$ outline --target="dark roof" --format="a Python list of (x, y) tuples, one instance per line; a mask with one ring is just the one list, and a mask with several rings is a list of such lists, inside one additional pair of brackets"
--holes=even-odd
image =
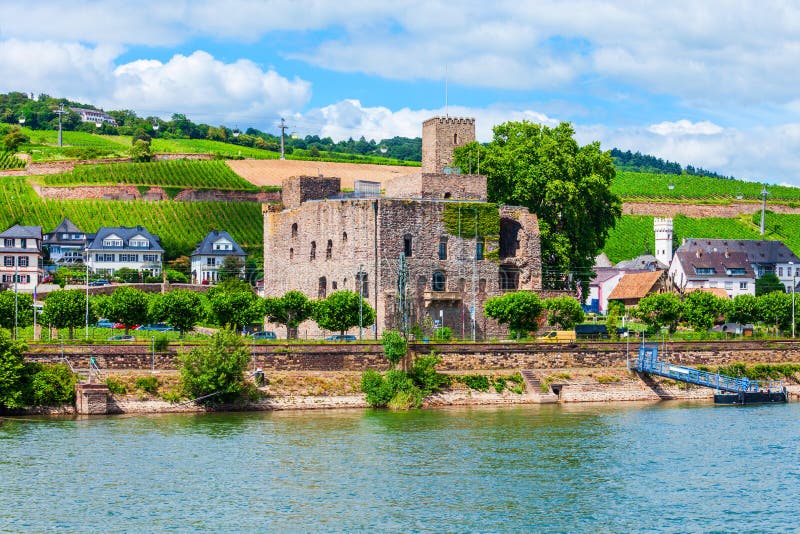
[[(205, 255), (228, 256), (246, 256), (246, 254), (234, 239), (225, 231), (217, 231), (215, 230), (208, 233), (200, 244), (196, 247), (191, 256)], [(232, 243), (232, 250), (214, 250), (213, 247), (214, 242), (222, 238), (224, 238)]]
[(685, 250), (692, 252), (699, 250), (706, 252), (720, 251), (739, 252), (746, 254), (748, 262), (752, 264), (772, 264), (793, 262), (800, 263), (800, 259), (780, 240), (745, 240), (723, 239), (701, 239), (693, 238), (684, 240), (678, 251)]
[(60, 224), (52, 230), (49, 234), (62, 233), (84, 233), (68, 218), (64, 218)]
[[(754, 278), (755, 274), (747, 254), (741, 251), (735, 252), (719, 250), (706, 251), (698, 248), (693, 251), (680, 247), (675, 255), (680, 263), (686, 276), (690, 279), (696, 278), (705, 279), (712, 277), (749, 278)], [(714, 274), (698, 273), (697, 269), (714, 269)], [(728, 274), (728, 269), (735, 269), (744, 270), (739, 274)]]
[(600, 284), (609, 280), (615, 277), (621, 273), (621, 269), (611, 268), (595, 268), (596, 276), (591, 280), (590, 285)]
[[(65, 245), (74, 246), (84, 246), (86, 242), (90, 241), (94, 236), (93, 234), (87, 234), (83, 232), (69, 219), (65, 218), (59, 225), (50, 232), (44, 235), (44, 243), (48, 245), (55, 244), (65, 246)], [(85, 235), (85, 239), (72, 239), (71, 236), (76, 234)], [(66, 233), (71, 237), (64, 239), (61, 235)]]
[(42, 240), (42, 230), (41, 226), (24, 226), (17, 224), (0, 233), (0, 238), (32, 238)]
[(655, 256), (648, 254), (644, 254), (630, 260), (618, 262), (615, 266), (615, 268), (625, 270), (647, 270), (651, 271), (660, 270), (666, 270), (668, 266), (659, 261)]
[[(163, 252), (158, 236), (152, 234), (143, 227), (139, 226), (135, 227), (101, 227), (89, 246), (89, 250), (113, 250), (128, 249), (142, 251), (148, 251)], [(113, 234), (119, 236), (123, 242), (123, 247), (104, 247), (102, 244), (104, 239)], [(149, 247), (129, 247), (129, 240), (138, 235), (140, 235), (148, 239), (149, 243)]]

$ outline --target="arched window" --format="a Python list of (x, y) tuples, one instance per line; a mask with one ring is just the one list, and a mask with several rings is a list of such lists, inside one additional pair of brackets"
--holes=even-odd
[(294, 255), (294, 250), (295, 249), (291, 248), (289, 250), (289, 259), (292, 260)]
[(310, 261), (311, 261), (315, 260), (316, 254), (316, 242), (314, 241), (311, 242), (310, 257)]
[(326, 254), (326, 260), (330, 260), (332, 256), (332, 249), (333, 243), (332, 245), (332, 240), (329, 239), (327, 243)]
[(447, 260), (447, 241), (448, 243), (447, 237), (441, 237), (439, 242), (439, 246), (438, 255), (439, 260)]
[(412, 238), (411, 234), (405, 234), (403, 239), (404, 241), (404, 255), (407, 257), (412, 257), (413, 250), (412, 245)]
[(327, 288), (327, 281), (325, 276), (319, 278), (318, 299), (322, 299), (326, 298)]
[(297, 223), (293, 223), (291, 227), (291, 237), (293, 238), (297, 237), (298, 230), (298, 226)]
[(440, 271), (433, 272), (432, 283), (432, 291), (445, 291), (446, 285), (446, 277), (444, 273)]

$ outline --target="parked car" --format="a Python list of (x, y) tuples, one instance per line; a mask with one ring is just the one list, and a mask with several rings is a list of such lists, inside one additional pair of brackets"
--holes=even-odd
[[(111, 328), (118, 329), (125, 329), (125, 325), (121, 323), (115, 323), (113, 327)], [(141, 325), (137, 324), (133, 325), (130, 325), (129, 330), (134, 330), (138, 329)]]
[(277, 338), (275, 333), (271, 331), (261, 331), (252, 333), (252, 338), (255, 339), (272, 340), (276, 340)]
[(135, 341), (135, 337), (131, 335), (116, 335), (108, 338), (108, 341)]
[(115, 328), (117, 327), (117, 323), (112, 322), (107, 319), (101, 319), (94, 325), (98, 328)]
[(176, 331), (178, 330), (164, 323), (156, 323), (152, 324), (141, 325), (135, 329), (137, 330), (143, 330), (164, 332), (167, 331)]
[(46, 283), (52, 283), (54, 279), (55, 278), (51, 275), (47, 275), (42, 278), (41, 283), (45, 284)]
[(97, 280), (94, 280), (89, 282), (89, 286), (103, 286), (110, 285), (109, 281), (105, 279), (101, 279)]
[(332, 335), (325, 338), (325, 341), (356, 341), (357, 339), (355, 335)]

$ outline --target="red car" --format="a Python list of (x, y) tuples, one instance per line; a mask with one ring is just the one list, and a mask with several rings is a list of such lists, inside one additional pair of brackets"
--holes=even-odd
[[(111, 328), (116, 329), (125, 329), (125, 325), (124, 325), (120, 323), (115, 323), (113, 327)], [(131, 330), (134, 330), (141, 326), (140, 324), (134, 324), (136, 325), (132, 325), (128, 328)]]

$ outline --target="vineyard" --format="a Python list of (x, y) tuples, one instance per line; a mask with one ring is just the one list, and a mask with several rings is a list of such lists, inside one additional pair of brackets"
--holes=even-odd
[[(604, 251), (613, 263), (630, 259), (642, 254), (653, 253), (654, 241), (653, 216), (624, 215), (618, 220), (616, 228), (610, 232)], [(675, 241), (679, 245), (683, 238), (760, 239), (759, 228), (746, 217), (738, 219), (715, 218), (696, 219), (677, 215), (673, 220)], [(769, 214), (767, 239), (782, 239), (793, 250), (800, 251), (800, 239), (795, 239), (794, 243), (772, 231), (773, 223), (778, 225), (777, 215)], [(800, 215), (781, 215), (783, 224), (787, 229), (792, 225), (800, 231)]]
[(13, 153), (9, 152), (4, 152), (0, 151), (0, 170), (9, 169), (17, 169), (24, 168), (26, 165), (25, 161), (16, 157)]
[(59, 174), (45, 175), (39, 178), (40, 183), (47, 186), (106, 185), (127, 185), (196, 188), (207, 188), (225, 190), (255, 190), (255, 186), (239, 176), (223, 161), (205, 161), (180, 160), (146, 163), (122, 163), (91, 165), (77, 165), (73, 171)]
[(95, 232), (102, 226), (132, 226), (141, 225), (160, 237), (168, 259), (190, 254), (211, 229), (227, 230), (252, 258), (258, 260), (263, 250), (263, 229), (260, 203), (247, 202), (185, 202), (163, 201), (154, 202), (83, 200), (45, 200), (38, 196), (23, 177), (0, 177), (0, 228), (5, 229), (16, 223), (42, 226), (44, 232), (50, 231), (65, 217), (69, 217), (82, 231)]
[[(666, 175), (621, 171), (617, 171), (612, 187), (613, 191), (625, 200), (646, 200), (659, 199), (669, 201), (692, 200), (760, 200), (763, 184), (758, 183), (688, 175)], [(768, 185), (769, 200), (800, 201), (800, 188), (787, 186)]]

